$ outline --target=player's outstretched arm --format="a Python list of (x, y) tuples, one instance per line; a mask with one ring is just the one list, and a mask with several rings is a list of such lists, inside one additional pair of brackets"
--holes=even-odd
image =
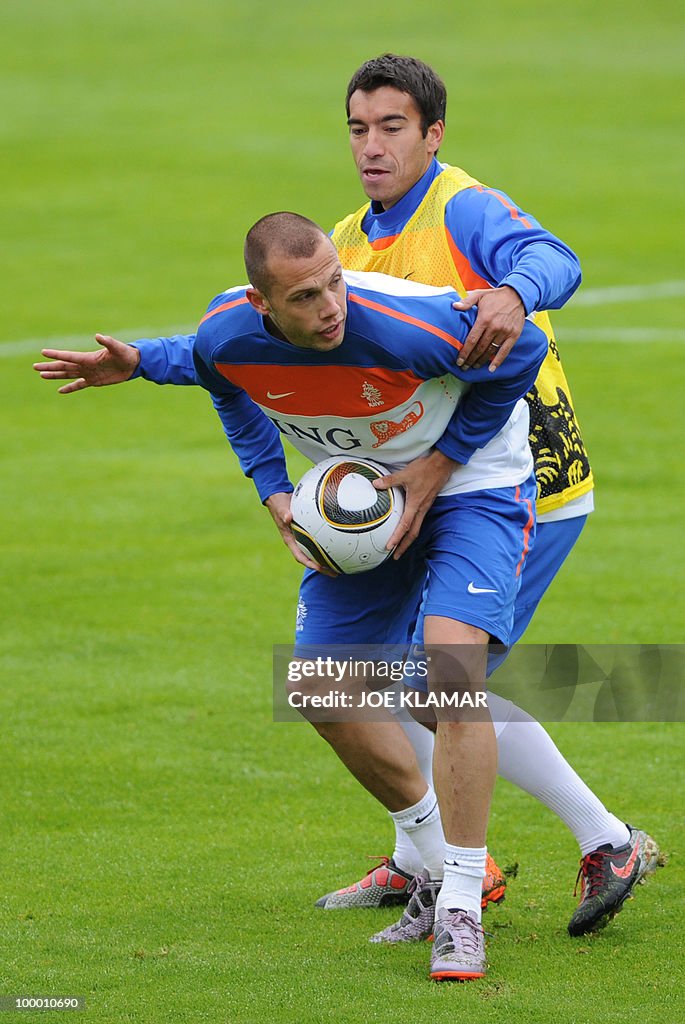
[(292, 493), (280, 492), (272, 495), (265, 500), (264, 504), (268, 509), (285, 544), (289, 549), (296, 561), (308, 568), (316, 570), (330, 576), (335, 576), (335, 573), (324, 568), (307, 556), (297, 543), (291, 528), (292, 519), (291, 506)]
[(140, 360), (140, 351), (107, 335), (96, 334), (95, 338), (102, 347), (98, 351), (78, 352), (49, 349), (42, 349), (42, 355), (48, 358), (50, 362), (39, 362), (34, 364), (34, 368), (45, 380), (67, 380), (71, 381), (57, 390), (62, 394), (69, 394), (90, 387), (101, 387), (120, 383), (129, 380), (135, 371)]

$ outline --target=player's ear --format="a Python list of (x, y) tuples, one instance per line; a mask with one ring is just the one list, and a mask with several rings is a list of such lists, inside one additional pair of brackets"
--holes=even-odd
[(428, 127), (426, 139), (431, 153), (436, 153), (440, 147), (443, 141), (445, 126), (443, 120), (438, 120)]
[(249, 286), (246, 291), (246, 296), (251, 305), (262, 315), (265, 316), (269, 314), (271, 310), (270, 304), (262, 292), (251, 286)]

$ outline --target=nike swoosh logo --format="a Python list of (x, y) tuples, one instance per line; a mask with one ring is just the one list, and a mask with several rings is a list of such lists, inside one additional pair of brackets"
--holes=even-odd
[(415, 824), (419, 824), (425, 821), (435, 810), (437, 806), (437, 800), (427, 814), (421, 817), (415, 819)]
[(623, 867), (617, 868), (612, 861), (611, 866), (612, 872), (619, 878), (624, 879), (628, 878), (632, 871), (639, 852), (639, 843), (636, 844), (629, 859)]
[(278, 394), (273, 394), (269, 391), (267, 391), (266, 396), (268, 399), (275, 400), (287, 397), (296, 393), (294, 392), (290, 392)]
[(497, 593), (497, 590), (488, 588), (482, 588), (476, 587), (474, 583), (470, 582), (467, 589), (469, 593), (473, 594), (490, 593)]

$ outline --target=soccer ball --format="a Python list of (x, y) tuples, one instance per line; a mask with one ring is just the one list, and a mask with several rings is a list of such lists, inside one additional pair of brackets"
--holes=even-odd
[(374, 489), (372, 481), (388, 474), (387, 468), (370, 460), (333, 458), (320, 462), (305, 473), (295, 488), (291, 505), (293, 534), (303, 551), (321, 565), (340, 573), (352, 574), (367, 571), (380, 565), (393, 553), (385, 548), (404, 511), (404, 494), (398, 486), (383, 490)]

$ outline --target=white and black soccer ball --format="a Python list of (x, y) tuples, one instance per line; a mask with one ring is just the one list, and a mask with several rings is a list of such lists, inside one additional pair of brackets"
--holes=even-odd
[(382, 564), (393, 553), (385, 548), (404, 511), (404, 493), (398, 486), (383, 490), (374, 489), (372, 481), (388, 474), (387, 468), (370, 460), (332, 457), (320, 462), (305, 473), (296, 486), (291, 503), (293, 533), (303, 551), (321, 565), (341, 573), (352, 574), (370, 570)]

